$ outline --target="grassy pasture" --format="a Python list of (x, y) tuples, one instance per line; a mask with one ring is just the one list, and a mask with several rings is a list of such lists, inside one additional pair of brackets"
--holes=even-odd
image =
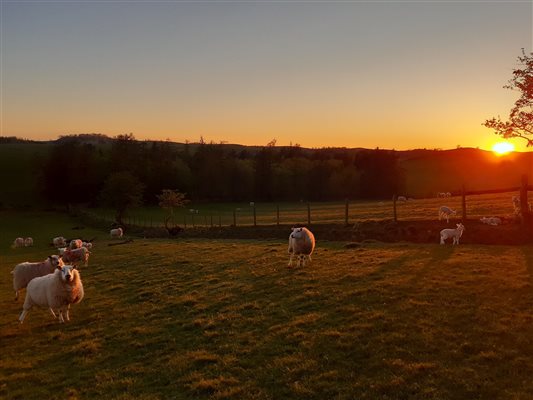
[[(44, 309), (33, 309), (22, 326), (16, 321), (23, 302), (14, 303), (9, 272), (18, 261), (43, 259), (51, 251), (44, 241), (78, 224), (52, 214), (16, 215), (2, 214), (2, 246), (0, 250), (0, 290), (3, 312), (0, 318), (0, 398), (13, 399), (392, 399), (527, 399), (533, 396), (533, 290), (533, 249), (529, 246), (455, 246), (367, 243), (349, 250), (342, 243), (319, 241), (312, 263), (307, 268), (287, 269), (286, 241), (224, 240), (136, 240), (130, 244), (110, 247), (106, 232), (87, 231), (82, 234), (98, 236), (88, 267), (82, 269), (86, 299), (71, 309), (71, 322), (58, 325)], [(19, 234), (22, 225), (37, 238), (35, 248), (10, 250), (11, 238)]]
[[(201, 203), (188, 205), (184, 208), (176, 209), (174, 222), (183, 227), (186, 221), (188, 227), (195, 226), (210, 226), (212, 221), (214, 226), (222, 225), (227, 226), (233, 224), (233, 212), (235, 211), (237, 225), (253, 225), (253, 207), (248, 203)], [(438, 210), (440, 206), (445, 205), (457, 210), (460, 219), (462, 211), (462, 199), (459, 195), (449, 198), (438, 198), (418, 199), (397, 203), (397, 216), (399, 220), (436, 220), (438, 216)], [(307, 203), (255, 203), (257, 225), (275, 225), (277, 221), (277, 207), (279, 207), (279, 219), (281, 224), (307, 223), (308, 217)], [(490, 216), (513, 217), (512, 195), (520, 196), (516, 193), (508, 193), (466, 196), (468, 218), (478, 218)], [(393, 202), (389, 201), (358, 201), (349, 203), (349, 223), (370, 220), (384, 220), (393, 218)], [(345, 202), (310, 203), (312, 223), (345, 223)], [(126, 221), (140, 225), (162, 225), (166, 215), (164, 211), (157, 207), (146, 207), (131, 210)], [(93, 209), (91, 212), (112, 222), (114, 213), (108, 209)], [(533, 192), (529, 193), (529, 200), (533, 203)], [(199, 211), (193, 213), (190, 209)]]

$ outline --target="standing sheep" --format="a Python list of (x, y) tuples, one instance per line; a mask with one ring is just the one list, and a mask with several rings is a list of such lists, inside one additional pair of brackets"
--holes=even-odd
[(53, 246), (57, 248), (62, 247), (66, 247), (67, 243), (65, 238), (61, 236), (53, 238), (52, 243), (53, 241)]
[(17, 300), (19, 295), (19, 290), (25, 288), (32, 279), (52, 273), (59, 265), (63, 265), (63, 262), (59, 256), (55, 255), (50, 255), (44, 262), (26, 262), (18, 264), (11, 272), (13, 275), (13, 287), (15, 291), (15, 300)]
[(24, 239), (24, 245), (25, 247), (29, 247), (33, 246), (33, 239), (32, 237), (28, 237)]
[(445, 229), (441, 230), (440, 235), (440, 244), (443, 245), (445, 244), (445, 240), (449, 238), (453, 238), (453, 245), (458, 244), (459, 244), (459, 240), (463, 233), (465, 229), (464, 225), (460, 222), (455, 229)]
[(63, 262), (68, 263), (74, 263), (83, 262), (87, 267), (90, 254), (89, 250), (85, 247), (79, 247), (81, 248), (71, 249), (66, 248), (60, 252)]
[(70, 249), (74, 249), (81, 248), (83, 243), (82, 240), (78, 239), (74, 239), (70, 241), (69, 246)]
[(24, 247), (24, 238), (20, 237), (17, 237), (14, 241), (11, 247), (14, 248), (20, 247)]
[(293, 256), (297, 256), (297, 264), (298, 268), (300, 265), (305, 266), (307, 258), (311, 262), (311, 255), (315, 247), (315, 239), (313, 233), (303, 226), (298, 228), (292, 228), (292, 231), (289, 237), (289, 241), (288, 252), (290, 255), (288, 266), (291, 267), (292, 265)]
[(447, 223), (449, 223), (449, 219), (451, 215), (456, 215), (456, 210), (454, 210), (446, 206), (441, 206), (439, 209), (439, 220), (443, 219), (441, 218), (446, 218)]
[[(74, 304), (78, 303), (83, 299), (84, 293), (82, 282), (78, 271), (71, 265), (58, 266), (55, 272), (51, 274), (33, 279), (27, 286), (26, 296), (22, 312), (19, 317), (20, 323), (23, 323), (26, 315), (33, 305), (35, 305), (46, 308), (47, 307), (55, 318), (54, 308), (59, 312), (59, 322), (69, 321), (69, 312), (70, 304)], [(65, 314), (65, 319), (62, 315)]]
[(120, 226), (119, 228), (113, 229), (110, 230), (110, 236), (113, 238), (121, 238), (123, 235), (123, 230)]

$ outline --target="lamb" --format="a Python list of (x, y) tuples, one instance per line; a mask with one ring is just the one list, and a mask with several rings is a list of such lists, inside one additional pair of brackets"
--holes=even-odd
[(65, 238), (61, 236), (53, 238), (52, 243), (53, 241), (53, 246), (57, 248), (62, 247), (66, 247), (67, 243)]
[[(53, 273), (41, 277), (35, 278), (28, 284), (22, 312), (19, 317), (20, 324), (22, 324), (29, 310), (35, 305), (42, 307), (48, 307), (54, 318), (58, 318), (61, 323), (70, 320), (69, 315), (70, 304), (75, 304), (80, 302), (83, 298), (84, 294), (83, 285), (79, 273), (74, 266), (69, 265), (59, 266)], [(58, 310), (59, 317), (57, 317), (53, 310)]]
[(296, 254), (297, 258), (297, 264), (298, 268), (300, 265), (305, 266), (306, 262), (306, 257), (311, 262), (311, 255), (315, 247), (315, 239), (313, 233), (305, 227), (300, 227), (296, 228), (292, 228), (292, 231), (289, 237), (289, 241), (288, 252), (290, 255), (288, 266), (291, 267), (293, 258)]
[(441, 230), (440, 235), (440, 244), (443, 245), (445, 244), (445, 240), (449, 238), (453, 238), (453, 245), (458, 244), (459, 244), (459, 239), (462, 235), (465, 229), (464, 225), (460, 223), (459, 223), (455, 229), (445, 229)]
[(19, 290), (25, 288), (32, 279), (52, 273), (59, 265), (63, 265), (63, 262), (59, 256), (55, 255), (50, 255), (47, 259), (42, 262), (26, 262), (18, 264), (11, 272), (13, 275), (13, 287), (15, 291), (15, 300), (18, 300)]
[(123, 235), (123, 229), (119, 227), (120, 228), (112, 229), (110, 231), (110, 236), (113, 238), (121, 238)]
[(71, 249), (65, 248), (60, 251), (61, 257), (64, 263), (75, 263), (83, 261), (86, 267), (88, 265), (88, 261), (90, 254), (89, 250), (85, 247), (79, 247), (81, 248)]
[(24, 245), (25, 247), (29, 247), (33, 246), (33, 239), (32, 237), (28, 237), (24, 239)]
[(501, 218), (497, 217), (484, 217), (480, 218), (480, 220), (482, 223), (494, 226), (501, 225), (502, 223), (502, 222)]
[(439, 220), (443, 219), (441, 218), (446, 218), (447, 223), (449, 223), (449, 219), (451, 215), (456, 215), (457, 212), (446, 206), (441, 206), (439, 209)]

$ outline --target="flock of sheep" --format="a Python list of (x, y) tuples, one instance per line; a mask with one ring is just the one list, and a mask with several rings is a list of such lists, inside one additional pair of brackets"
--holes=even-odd
[[(35, 305), (49, 309), (54, 318), (58, 318), (60, 322), (69, 321), (69, 305), (78, 303), (82, 300), (84, 295), (83, 286), (78, 269), (79, 263), (83, 262), (87, 265), (92, 245), (91, 241), (85, 242), (79, 239), (67, 240), (61, 236), (53, 239), (52, 243), (59, 250), (59, 255), (51, 255), (41, 262), (24, 262), (16, 265), (12, 272), (13, 276), (13, 287), (15, 291), (15, 300), (17, 300), (21, 289), (26, 288), (26, 295), (22, 312), (19, 318), (20, 323), (22, 323), (31, 307)], [(305, 227), (294, 227), (290, 233), (288, 243), (289, 267), (293, 267), (293, 260), (296, 256), (296, 267), (305, 266), (307, 261), (311, 261), (311, 256), (315, 247), (315, 238), (312, 232)], [(455, 228), (448, 228), (440, 230), (440, 244), (445, 244), (446, 240), (451, 239), (453, 244), (458, 244), (466, 227), (461, 223), (457, 223)], [(439, 211), (439, 220), (446, 219), (448, 224), (451, 216), (456, 215), (456, 211), (446, 206), (440, 206)], [(11, 247), (33, 246), (33, 238), (17, 237)], [(497, 217), (483, 217), (479, 221), (491, 225), (501, 225), (501, 219)], [(110, 230), (110, 237), (115, 238), (122, 238), (124, 233), (122, 227)], [(520, 203), (517, 197), (513, 196), (513, 205), (516, 213), (520, 211)], [(439, 197), (448, 197), (447, 193)], [(55, 311), (59, 313), (57, 317)]]
[[(93, 246), (91, 241), (83, 241), (79, 239), (68, 240), (60, 235), (52, 240), (53, 246), (57, 248), (59, 255), (50, 255), (42, 262), (25, 262), (17, 264), (11, 272), (13, 276), (13, 287), (15, 291), (15, 300), (18, 300), (20, 290), (26, 288), (26, 294), (22, 311), (19, 318), (21, 324), (30, 310), (34, 305), (44, 308), (48, 308), (52, 315), (61, 322), (69, 321), (69, 313), (70, 305), (78, 303), (83, 299), (84, 295), (83, 285), (78, 268), (82, 262), (87, 266), (91, 250)], [(32, 238), (16, 238), (12, 247), (21, 247), (34, 245)], [(110, 231), (110, 237), (115, 238), (120, 238), (124, 235), (121, 227)]]

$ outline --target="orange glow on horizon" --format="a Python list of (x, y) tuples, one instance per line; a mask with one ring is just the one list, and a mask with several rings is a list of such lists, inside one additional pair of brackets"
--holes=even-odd
[(498, 142), (492, 146), (492, 150), (496, 155), (501, 156), (508, 154), (514, 151), (515, 150), (515, 146), (511, 143), (507, 142)]

